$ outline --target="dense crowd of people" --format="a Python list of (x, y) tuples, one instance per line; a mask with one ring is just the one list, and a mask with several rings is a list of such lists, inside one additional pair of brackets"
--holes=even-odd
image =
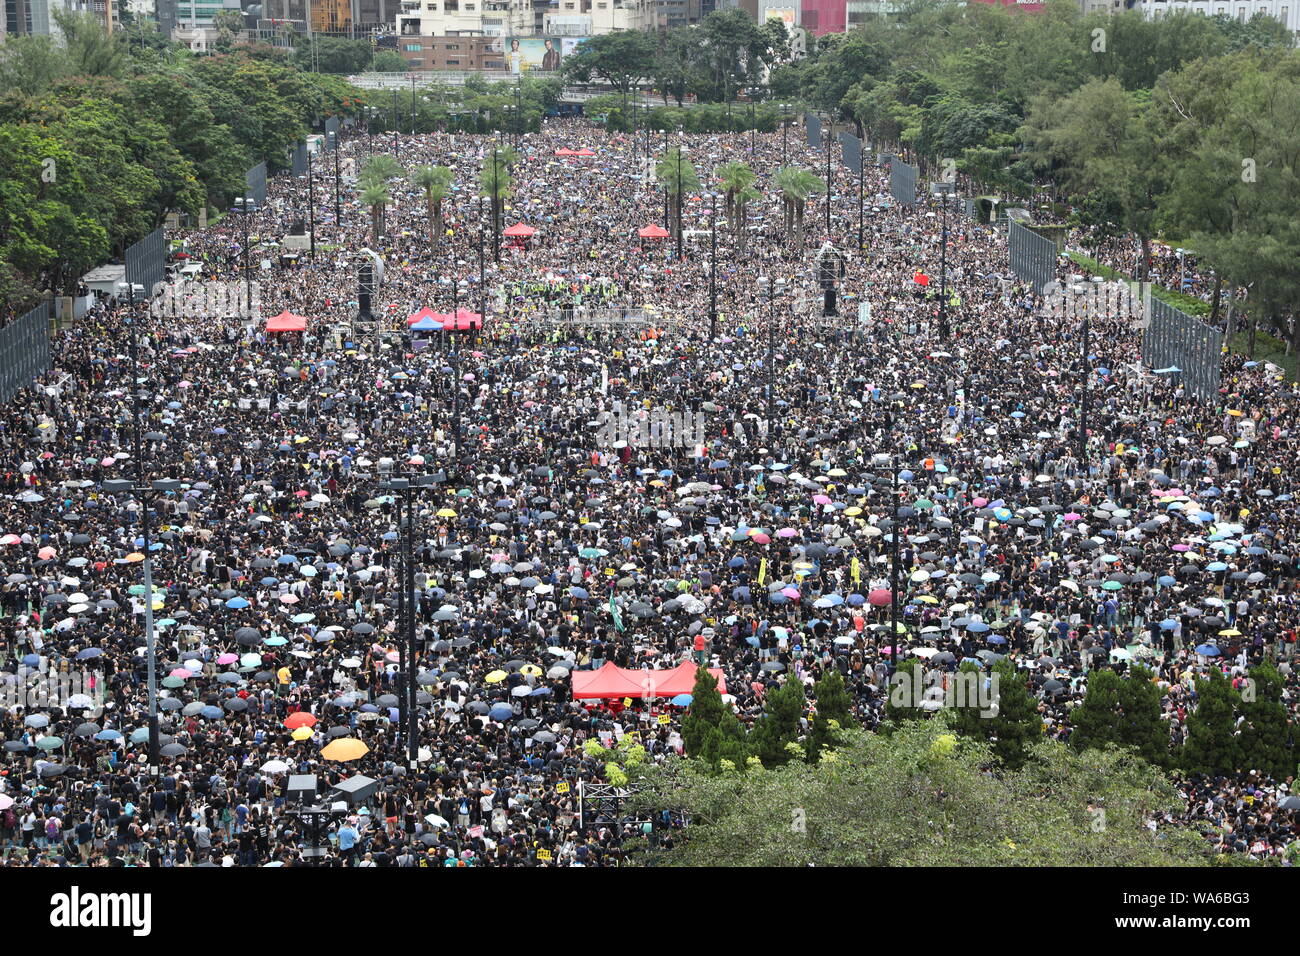
[[(954, 297), (945, 338), (939, 321), (940, 221), (936, 206), (893, 203), (886, 169), (866, 168), (866, 248), (857, 249), (858, 185), (840, 169), (829, 236), (814, 199), (804, 241), (786, 233), (771, 178), (786, 159), (820, 169), (816, 154), (777, 135), (674, 136), (710, 190), (720, 163), (745, 160), (759, 176), (748, 222), (717, 227), (717, 334), (710, 334), (710, 209), (723, 201), (687, 196), (684, 249), (636, 233), (665, 219), (664, 195), (647, 173), (645, 144), (569, 119), (523, 137), (503, 224), (534, 227), (531, 240), (498, 242), (476, 184), (495, 137), (437, 134), (397, 140), (400, 165), (450, 165), (457, 181), (436, 234), (419, 187), (395, 179), (380, 238), (354, 184), (370, 145), (364, 136), (342, 144), (338, 223), (330, 174), (316, 180), (316, 254), (282, 266), (274, 246), (306, 212), (306, 179), (274, 178), (264, 207), (172, 236), (205, 281), (243, 286), (247, 224), (262, 316), (192, 314), (109, 299), (57, 337), (52, 373), (0, 410), (0, 662), (10, 690), (36, 676), (66, 675), (84, 695), (36, 707), (9, 698), (0, 717), (0, 857), (9, 865), (618, 865), (681, 836), (578, 799), (605, 771), (582, 747), (636, 732), (654, 761), (681, 750), (681, 708), (668, 700), (574, 700), (572, 669), (671, 667), (698, 654), (725, 673), (728, 704), (751, 725), (771, 688), (839, 668), (864, 726), (881, 721), (890, 661), (888, 611), (865, 597), (889, 586), (889, 529), (899, 509), (903, 649), (940, 668), (1008, 656), (1024, 668), (1050, 735), (1065, 738), (1092, 669), (1140, 660), (1157, 673), (1172, 744), (1183, 739), (1197, 676), (1275, 661), (1293, 723), (1297, 701), (1296, 390), (1270, 367), (1226, 357), (1219, 401), (1197, 402), (1140, 363), (1139, 339), (1128, 317), (1093, 317), (1093, 361), (1080, 369), (1077, 326), (1051, 314), (1009, 275), (1003, 232), (950, 214), (945, 283)], [(1184, 780), (1188, 817), (1215, 851), (1279, 855), (1295, 844), (1294, 776)], [(326, 857), (303, 856), (316, 839), (288, 788), (291, 774), (317, 774), (321, 794), (358, 772), (378, 781), (376, 795), (330, 822)], [(412, 472), (441, 479), (413, 494), (417, 660), (404, 661), (402, 495), (384, 482)], [(705, 440), (605, 441), (608, 415), (702, 414)], [(142, 586), (142, 518), (133, 494), (109, 494), (102, 482), (138, 476), (184, 483), (150, 495), (152, 596)], [(162, 770), (151, 773), (143, 623), (149, 601), (157, 633)], [(482, 328), (420, 337), (406, 319), (423, 308), (482, 312)], [(823, 317), (816, 256), (827, 239), (845, 256), (837, 316)], [(372, 322), (358, 321), (358, 252), (369, 247), (385, 261)], [(417, 764), (408, 765), (400, 667), (418, 681)], [(305, 333), (267, 333), (263, 320), (284, 310), (307, 317)], [(1080, 442), (1081, 376), (1087, 374), (1092, 407)], [(591, 148), (593, 157), (556, 158), (558, 148)]]

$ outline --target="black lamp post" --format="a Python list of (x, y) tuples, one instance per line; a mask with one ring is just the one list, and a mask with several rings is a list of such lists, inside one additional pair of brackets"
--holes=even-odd
[(946, 182), (939, 182), (934, 185), (939, 191), (942, 204), (941, 225), (941, 277), (939, 327), (940, 338), (947, 340), (949, 334), (948, 311), (948, 300), (946, 284), (947, 212), (949, 196), (953, 189), (954, 184)]
[(832, 176), (831, 157), (833, 137), (833, 120), (828, 125), (828, 129), (825, 137), (826, 165), (826, 231), (828, 241), (831, 236)]
[(133, 408), (132, 412), (133, 454), (136, 475), (134, 479), (107, 479), (102, 482), (103, 491), (112, 494), (135, 494), (140, 517), (143, 561), (144, 613), (148, 698), (149, 734), (148, 757), (151, 774), (157, 775), (159, 766), (159, 726), (158, 722), (156, 641), (153, 611), (153, 590), (149, 514), (153, 496), (159, 493), (172, 492), (181, 489), (181, 481), (174, 479), (145, 480), (140, 425), (142, 395), (139, 380), (138, 351), (138, 317), (135, 313), (133, 283), (128, 283), (131, 318), (130, 355), (131, 359)]
[(677, 236), (677, 258), (681, 260), (683, 253), (682, 212), (683, 203), (681, 175), (682, 149), (679, 144), (677, 150), (676, 173), (676, 181), (675, 212)]
[(717, 311), (716, 264), (716, 242), (717, 232), (716, 209), (716, 192), (710, 191), (710, 258), (709, 283), (710, 305), (709, 311), (710, 327), (710, 340), (716, 339)]
[(309, 170), (309, 229), (310, 257), (314, 263), (315, 257), (315, 240), (314, 205), (314, 176), (313, 153), (309, 146), (307, 150), (307, 158)]
[(1080, 418), (1078, 430), (1078, 447), (1080, 463), (1085, 479), (1088, 475), (1087, 442), (1087, 426), (1090, 379), (1090, 326), (1089, 317), (1085, 314), (1082, 324), (1081, 379)]
[(339, 134), (337, 130), (333, 135), (334, 177), (334, 199), (336, 222), (336, 233), (341, 233), (342, 225), (341, 217), (340, 162), (339, 154), (340, 150)]
[[(400, 498), (398, 517), (404, 531), (401, 573), (401, 607), (405, 640), (399, 643), (399, 667), (403, 676), (400, 700), (402, 707), (402, 724), (406, 734), (409, 766), (413, 771), (417, 766), (419, 737), (417, 725), (417, 684), (414, 671), (417, 656), (416, 641), (416, 626), (417, 604), (414, 583), (414, 563), (413, 548), (415, 513), (412, 504), (413, 493), (438, 483), (443, 477), (435, 474), (405, 474), (380, 483), (381, 489), (397, 492)], [(402, 504), (405, 509), (405, 519), (402, 518)]]
[(398, 89), (393, 89), (393, 118), (392, 141), (392, 150), (394, 159), (398, 160)]

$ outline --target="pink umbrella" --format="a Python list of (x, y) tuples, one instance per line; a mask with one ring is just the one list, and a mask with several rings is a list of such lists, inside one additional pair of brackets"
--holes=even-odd
[(53, 547), (42, 547), (38, 552), (38, 559), (45, 560), (55, 557), (57, 552)]
[(396, 663), (400, 660), (399, 652), (394, 650), (389, 652), (385, 655), (385, 659), (391, 662)]
[(762, 544), (766, 544), (770, 543), (770, 536), (764, 533), (757, 533), (752, 536), (752, 540), (756, 543)]
[(21, 538), (13, 533), (5, 535), (3, 538), (0, 538), (0, 545), (12, 545), (21, 543)]
[(1186, 552), (1190, 550), (1190, 546), (1186, 544), (1180, 543), (1172, 545), (1172, 550), (1179, 552)]
[(175, 668), (169, 672), (169, 676), (184, 679), (193, 676), (192, 672), (185, 668)]
[(976, 507), (983, 507), (988, 504), (988, 499), (981, 497), (977, 497), (972, 501), (972, 505)]
[(116, 464), (116, 459), (110, 456), (103, 459), (100, 463), (102, 467), (108, 467)]
[(293, 604), (298, 603), (299, 599), (295, 594), (290, 593), (283, 595), (279, 598), (280, 602), (286, 604)]
[(799, 532), (793, 528), (784, 528), (777, 531), (777, 536), (781, 538), (790, 538), (796, 536)]
[(1076, 521), (1080, 519), (1081, 515), (1074, 512), (1070, 512), (1064, 515), (1064, 521)]
[(873, 589), (868, 596), (868, 600), (874, 607), (883, 607), (889, 605), (892, 601), (892, 593), (887, 589)]
[(781, 589), (780, 593), (791, 599), (799, 598), (800, 594), (799, 589), (789, 586)]
[(813, 503), (820, 505), (826, 505), (831, 503), (831, 499), (827, 496), (823, 494), (818, 494), (813, 497)]
[(217, 664), (222, 666), (237, 662), (239, 659), (239, 655), (232, 653), (224, 653), (217, 658)]

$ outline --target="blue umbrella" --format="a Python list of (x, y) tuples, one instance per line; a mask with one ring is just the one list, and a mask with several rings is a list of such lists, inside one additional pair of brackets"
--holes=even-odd
[(1159, 623), (1159, 627), (1164, 630), (1173, 630), (1178, 626), (1178, 622), (1171, 618), (1166, 618)]
[(588, 599), (590, 596), (587, 590), (580, 587), (571, 587), (569, 592), (571, 596), (580, 599)]
[(1220, 650), (1217, 646), (1210, 644), (1203, 644), (1195, 648), (1196, 653), (1205, 656), (1217, 656), (1221, 653)]
[(995, 644), (1003, 644), (1007, 643), (1007, 639), (1000, 635), (992, 635), (985, 639), (990, 643)]
[(114, 741), (122, 738), (123, 735), (118, 730), (106, 729), (95, 734), (95, 739), (102, 741)]
[(532, 690), (529, 696), (533, 697), (546, 696), (552, 695), (552, 689), (549, 687), (540, 687)]
[(101, 648), (95, 647), (91, 647), (82, 650), (76, 655), (76, 659), (81, 660), (92, 658), (96, 658), (102, 655), (103, 652)]
[(226, 601), (225, 606), (230, 609), (244, 609), (249, 607), (250, 603), (245, 599), (241, 597), (236, 597)]
[(861, 606), (865, 603), (866, 599), (863, 595), (856, 593), (848, 595), (847, 604), (853, 607), (857, 607)]
[(1162, 575), (1157, 579), (1157, 583), (1163, 586), (1171, 586), (1177, 583), (1174, 577), (1167, 575)]
[(22, 664), (29, 666), (38, 666), (40, 662), (40, 656), (34, 653), (25, 655), (22, 659)]
[(1221, 572), (1227, 570), (1227, 565), (1222, 562), (1212, 562), (1206, 566), (1206, 569), (1211, 572)]
[(293, 564), (298, 563), (298, 559), (294, 555), (288, 554), (281, 554), (276, 560), (276, 564)]
[(966, 630), (971, 633), (976, 633), (976, 634), (988, 632), (991, 629), (987, 623), (980, 621), (973, 621), (967, 625)]
[(746, 563), (744, 558), (738, 556), (728, 560), (728, 567), (734, 569), (744, 567)]
[(693, 695), (684, 693), (674, 697), (671, 702), (673, 706), (684, 707), (689, 706), (693, 701)]
[(199, 715), (207, 719), (217, 719), (223, 717), (223, 711), (218, 707), (209, 705), (200, 710)]
[(512, 708), (508, 705), (499, 703), (493, 706), (489, 711), (489, 716), (494, 720), (501, 721), (509, 719), (513, 714)]

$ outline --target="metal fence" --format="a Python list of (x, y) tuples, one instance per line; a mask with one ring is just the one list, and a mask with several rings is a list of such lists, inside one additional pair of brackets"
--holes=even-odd
[(854, 173), (862, 173), (862, 143), (855, 135), (843, 131), (837, 134), (842, 147), (842, 155), (844, 164)]
[(890, 191), (895, 201), (905, 205), (912, 205), (916, 204), (918, 167), (901, 162), (897, 157), (893, 157), (890, 166)]
[(294, 147), (292, 151), (291, 162), (291, 173), (295, 177), (308, 175), (308, 146), (306, 140), (300, 140)]
[(894, 154), (885, 152), (878, 152), (875, 161), (877, 165), (882, 166), (889, 165), (896, 158)]
[(0, 329), (0, 402), (7, 402), (20, 389), (48, 370), (51, 366), (49, 337), (50, 315), (50, 303), (46, 301), (13, 322)]
[(246, 174), (246, 180), (245, 197), (251, 197), (257, 204), (259, 208), (266, 203), (266, 181), (267, 171), (265, 162), (261, 162), (248, 170)]
[(1208, 402), (1217, 398), (1220, 380), (1223, 340), (1222, 331), (1153, 297), (1149, 304), (1149, 323), (1143, 333), (1141, 349), (1143, 363), (1155, 369), (1178, 368), (1175, 374), (1191, 396)]
[(805, 118), (808, 142), (809, 146), (815, 149), (822, 149), (822, 126), (820, 118), (812, 113), (805, 114)]
[(1034, 291), (1041, 294), (1044, 286), (1056, 279), (1057, 248), (1054, 242), (1013, 220), (1009, 220), (1008, 246), (1011, 270), (1020, 278), (1030, 283)]
[(125, 255), (124, 281), (142, 287), (144, 297), (149, 296), (156, 285), (164, 281), (166, 273), (166, 255), (167, 251), (164, 230), (160, 227), (149, 234), (127, 249)]
[(332, 150), (338, 147), (340, 123), (338, 117), (329, 117), (326, 121), (324, 126), (326, 137), (326, 148)]

